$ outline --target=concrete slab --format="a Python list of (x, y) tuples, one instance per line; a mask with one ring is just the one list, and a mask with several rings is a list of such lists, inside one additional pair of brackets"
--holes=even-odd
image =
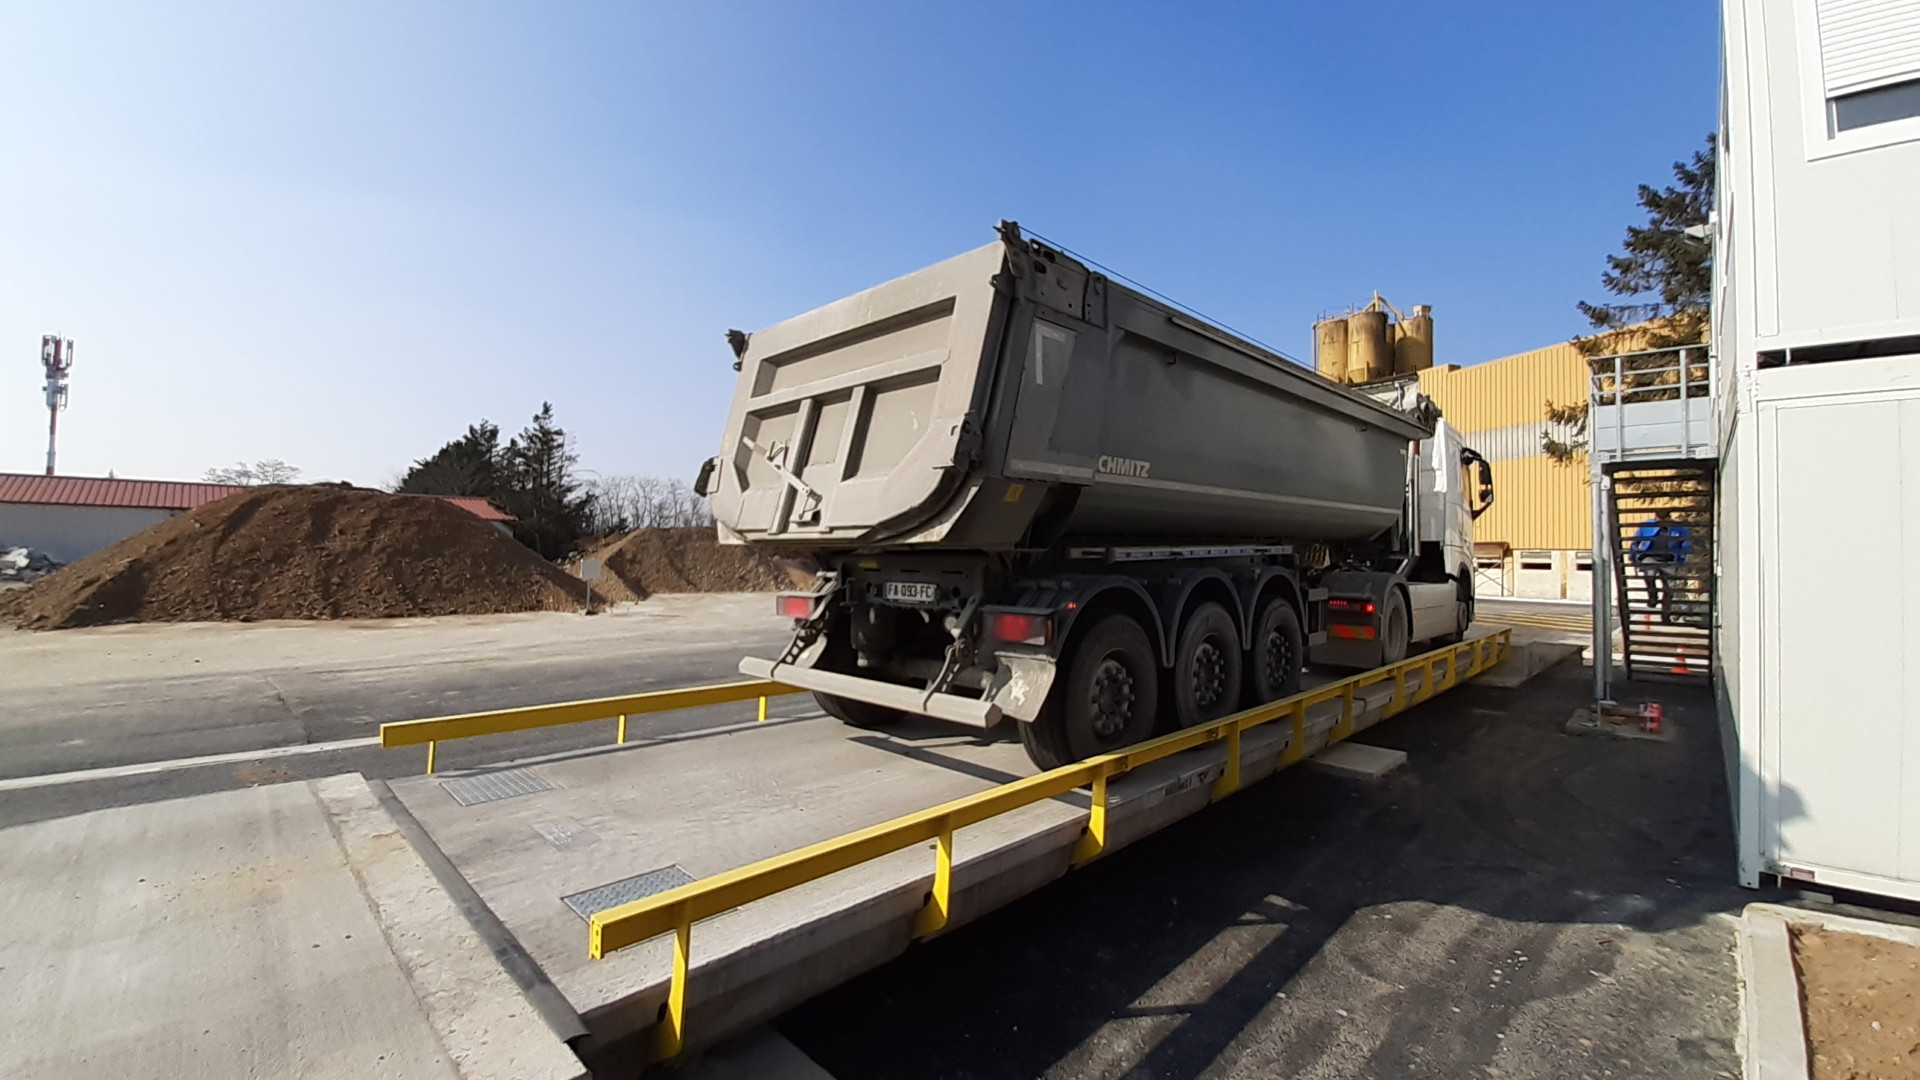
[(357, 775), (320, 782), (275, 785), (95, 812), (0, 830), (0, 1012), (10, 1019), (0, 1038), (0, 1075), (118, 1077), (380, 1076), (385, 1077), (577, 1077), (579, 1061), (541, 1024), (448, 901)]
[(762, 1026), (709, 1049), (674, 1071), (675, 1080), (833, 1080), (832, 1076), (791, 1042), (770, 1027)]
[(1516, 643), (1507, 661), (1476, 680), (1480, 685), (1514, 689), (1554, 665), (1581, 652), (1581, 645), (1551, 641), (1530, 641), (1523, 643)]
[(1367, 781), (1376, 780), (1406, 763), (1407, 754), (1403, 751), (1351, 742), (1342, 742), (1326, 748), (1308, 759), (1307, 765), (1317, 770), (1351, 779)]
[[(1011, 728), (987, 736), (921, 720), (881, 733), (816, 717), (656, 740), (644, 748), (608, 748), (519, 763), (552, 789), (463, 807), (441, 786), (452, 774), (393, 781), (394, 794), (571, 1003), (591, 1032), (580, 1051), (593, 1067), (628, 1067), (665, 1001), (671, 962), (671, 938), (656, 938), (594, 962), (586, 954), (586, 922), (562, 898), (635, 875), (676, 867), (695, 878), (705, 877), (1033, 774)], [(687, 1027), (689, 1050), (712, 1045), (905, 951), (930, 884), (934, 859), (930, 845), (901, 851), (702, 922), (694, 929)], [(952, 930), (1064, 874), (1087, 819), (1087, 795), (1078, 791), (962, 830), (955, 837)], [(1207, 806), (1225, 763), (1225, 747), (1218, 744), (1136, 770), (1110, 788), (1108, 852)], [(1246, 733), (1241, 744), (1243, 785), (1273, 773), (1291, 735), (1291, 725), (1276, 722)], [(1304, 747), (1308, 754), (1326, 745), (1339, 713), (1338, 701), (1309, 710)], [(1372, 725), (1393, 695), (1388, 684), (1359, 696), (1355, 731)]]

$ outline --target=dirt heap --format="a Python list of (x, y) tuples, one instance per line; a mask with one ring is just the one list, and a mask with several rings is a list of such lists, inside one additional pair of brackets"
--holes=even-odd
[(790, 560), (773, 558), (751, 547), (719, 544), (714, 527), (702, 527), (635, 530), (591, 552), (591, 556), (603, 562), (603, 576), (595, 590), (608, 600), (643, 599), (655, 593), (766, 591), (795, 587), (797, 581), (810, 579), (803, 569), (795, 570)]
[(239, 493), (176, 516), (0, 598), (0, 620), (33, 629), (59, 629), (119, 622), (400, 617), (578, 608), (578, 582), (486, 522), (442, 500), (317, 485), (261, 488)]

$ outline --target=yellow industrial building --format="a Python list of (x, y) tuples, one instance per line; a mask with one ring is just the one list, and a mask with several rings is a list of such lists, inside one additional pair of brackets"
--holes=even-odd
[[(1582, 600), (1590, 599), (1592, 525), (1591, 494), (1585, 457), (1561, 465), (1542, 452), (1542, 436), (1555, 429), (1546, 419), (1547, 404), (1570, 405), (1587, 400), (1588, 362), (1572, 345), (1564, 343), (1466, 367), (1447, 364), (1418, 371), (1421, 391), (1434, 400), (1450, 423), (1465, 434), (1466, 442), (1494, 464), (1496, 502), (1476, 523), (1476, 595)], [(1555, 431), (1555, 438), (1564, 441), (1568, 433)]]

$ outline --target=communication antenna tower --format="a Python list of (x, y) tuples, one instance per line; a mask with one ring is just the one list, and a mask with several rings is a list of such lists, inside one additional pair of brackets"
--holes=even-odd
[(49, 409), (49, 437), (47, 453), (46, 475), (55, 476), (57, 423), (59, 413), (67, 407), (69, 393), (68, 380), (74, 357), (74, 342), (54, 334), (43, 335), (41, 358), (46, 377), (45, 388), (46, 402)]

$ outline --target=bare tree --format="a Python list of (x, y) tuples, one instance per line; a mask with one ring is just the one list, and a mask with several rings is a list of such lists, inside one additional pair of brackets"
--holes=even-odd
[(204, 482), (248, 486), (275, 484), (290, 484), (296, 482), (302, 470), (279, 459), (265, 459), (250, 465), (240, 461), (230, 468), (208, 468), (203, 475)]
[(693, 492), (690, 484), (680, 479), (630, 475), (602, 477), (592, 481), (590, 487), (595, 496), (593, 530), (602, 534), (646, 528), (696, 527), (713, 524), (713, 517), (707, 501)]

